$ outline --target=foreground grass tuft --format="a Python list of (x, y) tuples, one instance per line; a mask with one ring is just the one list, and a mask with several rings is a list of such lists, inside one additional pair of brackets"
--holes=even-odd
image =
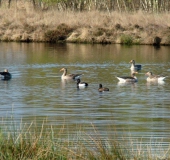
[(80, 129), (72, 134), (68, 133), (64, 125), (59, 128), (54, 127), (56, 126), (50, 126), (47, 121), (41, 123), (41, 127), (34, 121), (29, 124), (20, 124), (18, 128), (14, 123), (6, 128), (5, 122), (0, 132), (0, 159), (16, 160), (20, 159), (21, 160), (29, 159), (36, 160), (82, 160), (151, 160), (170, 159), (170, 147), (166, 150), (161, 148), (160, 143), (154, 145), (159, 148), (158, 152), (152, 151), (152, 146), (146, 145), (141, 145), (141, 142), (133, 140), (128, 137), (122, 137), (122, 140), (120, 142), (120, 138), (121, 137), (117, 138), (116, 134), (109, 137), (103, 138), (94, 126), (92, 124), (93, 131), (90, 135)]

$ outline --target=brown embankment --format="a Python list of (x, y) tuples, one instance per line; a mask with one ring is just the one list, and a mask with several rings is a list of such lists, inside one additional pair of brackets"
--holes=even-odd
[(97, 11), (85, 12), (61, 12), (53, 10), (44, 12), (40, 11), (36, 11), (30, 8), (18, 9), (13, 8), (7, 9), (0, 8), (0, 40), (3, 41), (33, 42), (60, 42), (83, 43), (101, 43), (105, 44), (110, 43), (140, 44), (157, 45), (170, 45), (170, 17), (168, 13), (157, 14), (151, 13), (153, 14), (146, 13), (139, 11), (136, 13), (102, 12)]

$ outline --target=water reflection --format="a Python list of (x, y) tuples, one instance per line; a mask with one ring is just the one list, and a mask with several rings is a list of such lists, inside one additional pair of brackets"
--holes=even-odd
[(74, 82), (75, 84), (72, 84), (76, 86), (76, 83), (77, 82), (72, 79), (61, 79), (61, 87), (62, 89), (66, 89), (67, 85)]
[(161, 85), (159, 86), (164, 85), (165, 85), (165, 81), (147, 81), (147, 85), (148, 87), (154, 85), (159, 85), (157, 86)]
[(134, 87), (136, 86), (137, 82), (118, 82), (118, 84), (117, 82), (118, 86), (129, 86), (127, 85)]

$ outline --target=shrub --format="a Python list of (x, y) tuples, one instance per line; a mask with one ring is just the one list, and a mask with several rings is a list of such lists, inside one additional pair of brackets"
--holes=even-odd
[(73, 29), (67, 25), (63, 23), (61, 24), (54, 30), (49, 30), (45, 32), (45, 38), (48, 42), (52, 42), (65, 41), (69, 34), (70, 33), (74, 30)]
[(125, 30), (122, 26), (121, 24), (116, 24), (115, 27), (116, 30), (119, 30), (124, 31)]
[(133, 37), (129, 35), (121, 35), (120, 40), (120, 41), (122, 44), (131, 45), (133, 42)]
[(94, 36), (101, 36), (107, 31), (103, 28), (97, 28), (94, 32)]

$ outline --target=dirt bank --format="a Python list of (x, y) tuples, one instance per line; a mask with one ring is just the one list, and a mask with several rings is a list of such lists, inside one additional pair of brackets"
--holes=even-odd
[(94, 43), (111, 44), (109, 43), (118, 44), (129, 44), (127, 45), (134, 44), (138, 44), (157, 45), (170, 45), (170, 29), (165, 27), (165, 28), (153, 24), (149, 25), (145, 28), (142, 27), (137, 25), (129, 25), (129, 27), (122, 27), (121, 24), (116, 24), (112, 29), (106, 28), (108, 27), (98, 28), (92, 28), (88, 27), (80, 28), (73, 30), (70, 34), (66, 39), (67, 42), (71, 42)]

